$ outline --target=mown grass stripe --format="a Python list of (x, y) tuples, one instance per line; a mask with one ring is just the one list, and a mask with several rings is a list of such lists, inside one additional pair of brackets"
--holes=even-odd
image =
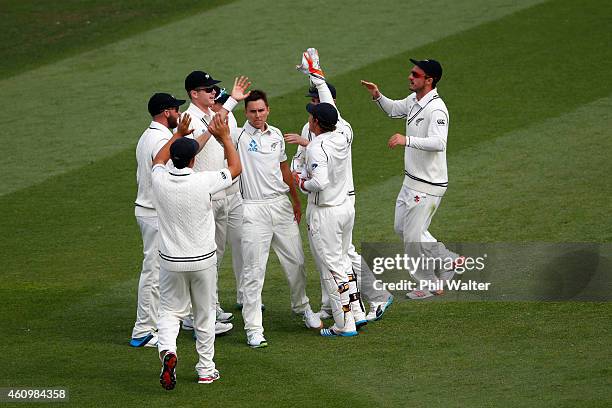
[[(184, 95), (182, 84), (187, 73), (196, 68), (210, 71), (228, 87), (236, 74), (248, 74), (254, 81), (254, 86), (267, 90), (273, 97), (304, 87), (304, 78), (292, 68), (299, 60), (299, 52), (309, 46), (318, 46), (328, 70), (338, 75), (402, 51), (416, 47), (536, 4), (538, 0), (523, 0), (509, 5), (503, 0), (471, 2), (467, 5), (446, 0), (440, 4), (433, 26), (431, 12), (415, 1), (405, 2), (391, 0), (377, 3), (375, 10), (368, 3), (356, 3), (347, 8), (341, 3), (312, 2), (301, 4), (263, 0), (256, 2), (241, 1), (217, 8), (101, 48), (1, 81), (0, 86), (5, 100), (17, 101), (16, 112), (25, 113), (15, 127), (15, 110), (0, 110), (0, 125), (13, 130), (0, 136), (3, 146), (13, 153), (0, 166), (4, 176), (0, 194), (4, 194), (113, 154), (134, 143), (141, 131), (141, 123), (147, 120), (146, 101), (154, 91), (164, 91)], [(314, 10), (324, 10), (317, 14), (317, 27), (309, 25)], [(37, 162), (36, 169), (19, 167), (24, 161)], [(338, 21), (338, 15), (357, 29), (352, 31)], [(228, 28), (218, 32), (212, 29), (217, 25)], [(250, 22), (255, 15), (257, 24)]]

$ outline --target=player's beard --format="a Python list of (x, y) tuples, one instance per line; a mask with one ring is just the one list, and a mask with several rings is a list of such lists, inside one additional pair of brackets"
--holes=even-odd
[(177, 127), (178, 125), (178, 117), (170, 116), (168, 119), (168, 127), (171, 129), (173, 129)]

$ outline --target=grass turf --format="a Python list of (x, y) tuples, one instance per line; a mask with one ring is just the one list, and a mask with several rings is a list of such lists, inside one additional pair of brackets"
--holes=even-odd
[[(279, 96), (304, 87), (304, 78), (293, 69), (301, 49), (314, 44), (320, 44), (322, 56), (329, 55), (329, 72), (339, 75), (387, 57), (481, 24), (533, 4), (535, 0), (522, 0), (504, 7), (505, 0), (476, 1), (468, 8), (458, 5), (444, 4), (444, 12), (437, 19), (445, 29), (429, 30), (429, 12), (425, 9), (411, 12), (416, 22), (408, 27), (405, 23), (406, 12), (398, 13), (395, 1), (378, 2), (376, 15), (366, 3), (359, 3), (349, 9), (335, 2), (321, 21), (326, 30), (314, 30), (301, 23), (301, 18), (309, 16), (313, 7), (329, 7), (322, 1), (305, 3), (297, 7), (291, 3), (261, 0), (254, 4), (245, 1), (233, 3), (131, 36), (115, 43), (98, 47), (51, 64), (0, 81), (3, 96), (8, 100), (18, 100), (20, 112), (27, 112), (16, 128), (14, 111), (8, 110), (0, 111), (0, 125), (13, 129), (12, 133), (0, 134), (0, 142), (14, 153), (0, 165), (0, 170), (6, 177), (0, 188), (2, 194), (39, 182), (50, 176), (81, 167), (89, 162), (108, 157), (126, 148), (132, 148), (148, 117), (144, 107), (152, 92), (161, 91), (184, 95), (183, 84), (185, 75), (194, 69), (204, 69), (223, 81), (222, 86), (230, 86), (232, 78), (238, 74), (247, 74), (254, 80), (254, 86), (266, 90), (270, 96)], [(354, 36), (347, 36), (344, 27), (336, 23), (335, 16), (340, 14), (361, 28)], [(34, 160), (40, 164), (36, 169), (24, 168), (19, 164), (24, 160)], [(258, 28), (240, 22), (250, 21), (253, 15), (258, 15)], [(410, 36), (412, 41), (398, 44), (397, 36)], [(31, 135), (43, 133), (46, 142), (42, 144)], [(371, 20), (384, 21), (386, 29), (382, 31)], [(222, 38), (217, 32), (225, 23), (232, 28), (224, 30)], [(68, 148), (73, 153), (69, 161), (64, 153)], [(487, 4), (498, 5), (484, 13)], [(414, 34), (414, 30), (427, 34)]]
[[(0, 323), (6, 344), (14, 345), (1, 386), (69, 386), (72, 406), (194, 405), (253, 406), (283, 406), (291, 404), (338, 406), (412, 405), (417, 406), (608, 406), (610, 402), (610, 351), (612, 307), (607, 303), (396, 303), (387, 316), (356, 339), (326, 341), (300, 327), (299, 318), (290, 316), (286, 286), (276, 259), (271, 261), (264, 295), (266, 332), (271, 347), (260, 352), (246, 348), (238, 317), (234, 334), (218, 340), (216, 360), (223, 379), (209, 387), (194, 384), (195, 351), (188, 333), (181, 334), (177, 390), (168, 394), (157, 385), (158, 365), (154, 349), (128, 349), (127, 342), (133, 319), (141, 241), (130, 208), (135, 194), (133, 149), (129, 148), (81, 167), (0, 197), (0, 223), (5, 236), (0, 247), (5, 256), (0, 294), (11, 311), (0, 314)], [(404, 96), (407, 55), (441, 55), (450, 62), (440, 89), (452, 113), (449, 159), (452, 184), (432, 227), (433, 234), (445, 240), (517, 241), (532, 240), (609, 242), (612, 228), (605, 220), (610, 208), (610, 189), (600, 182), (607, 173), (606, 152), (610, 150), (610, 86), (606, 79), (610, 51), (598, 48), (605, 35), (605, 13), (592, 13), (610, 7), (604, 2), (582, 5), (563, 1), (546, 3), (414, 49), (332, 77), (339, 89), (339, 107), (357, 130), (354, 158), (358, 194), (356, 240), (392, 241), (392, 203), (400, 185), (401, 153), (385, 151), (386, 136), (403, 129), (403, 122), (387, 119), (368, 102), (363, 90), (353, 84), (366, 75), (394, 97)], [(534, 77), (562, 78), (575, 72), (575, 66), (566, 66), (566, 53), (575, 53), (580, 59), (598, 51), (604, 68), (592, 74), (599, 86), (586, 88), (578, 84), (517, 77), (528, 60), (534, 63)], [(302, 90), (273, 97), (271, 122), (286, 130), (299, 128), (304, 119)], [(226, 261), (221, 274), (221, 298), (224, 304), (233, 304), (233, 278)], [(491, 62), (494, 75), (474, 75), (473, 61), (478, 57)], [(309, 273), (309, 293), (314, 300), (319, 294), (316, 273)], [(339, 355), (346, 357), (346, 370), (338, 368)], [(586, 194), (595, 205), (575, 201)], [(541, 52), (554, 44), (555, 52)]]
[(2, 9), (3, 29), (0, 33), (0, 79), (7, 78), (38, 67), (106, 45), (137, 34), (231, 2), (231, 0), (210, 0), (203, 2), (188, 0), (178, 0), (173, 2), (170, 8), (166, 2), (155, 0), (118, 1), (80, 0), (44, 1), (24, 0), (2, 0)]

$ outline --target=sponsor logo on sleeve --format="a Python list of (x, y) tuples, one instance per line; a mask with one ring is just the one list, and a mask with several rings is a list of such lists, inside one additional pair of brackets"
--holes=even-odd
[(222, 171), (221, 173), (220, 171), (221, 176), (224, 180), (227, 179), (226, 173)]
[(442, 118), (438, 119), (437, 120), (437, 124), (441, 126), (445, 126), (446, 124), (446, 120)]

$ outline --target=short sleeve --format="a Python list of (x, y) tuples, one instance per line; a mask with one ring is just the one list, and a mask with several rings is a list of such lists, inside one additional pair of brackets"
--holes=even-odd
[(152, 168), (152, 174), (151, 176), (152, 180), (152, 184), (154, 185), (158, 184), (160, 180), (163, 176), (165, 174), (168, 172), (168, 168), (163, 164), (155, 164)]
[(154, 159), (156, 159), (155, 158), (161, 149), (170, 139), (170, 137), (164, 137), (155, 142), (155, 146), (154, 144), (152, 151), (152, 155), (151, 158)]
[(223, 190), (231, 186), (232, 182), (232, 178), (229, 169), (221, 169), (223, 170), (209, 171), (199, 172), (195, 174), (202, 178), (203, 185), (211, 195)]

